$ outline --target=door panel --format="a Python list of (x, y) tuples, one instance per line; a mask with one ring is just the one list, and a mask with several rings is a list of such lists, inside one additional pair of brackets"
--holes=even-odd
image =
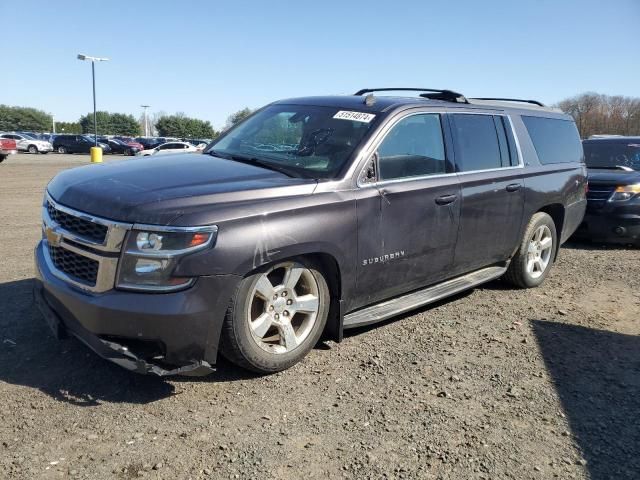
[[(404, 181), (380, 187), (380, 193), (371, 186), (367, 195), (357, 201), (358, 223), (358, 265), (357, 288), (358, 296), (363, 300), (362, 305), (400, 294), (430, 284), (449, 278), (454, 255), (460, 212), (460, 191), (455, 174), (435, 178)], [(447, 197), (446, 202), (438, 201), (440, 197)]]
[(519, 240), (524, 203), (524, 187), (521, 168), (459, 175), (462, 195), (460, 226), (455, 256), (455, 273), (465, 273), (495, 263), (502, 262), (510, 257)]
[(519, 168), (520, 162), (508, 118), (496, 114), (450, 114), (454, 147), (456, 168), (459, 178), (462, 198), (460, 216), (460, 225), (454, 261), (454, 270), (457, 275), (507, 260), (516, 248), (520, 235), (524, 204), (523, 168)]

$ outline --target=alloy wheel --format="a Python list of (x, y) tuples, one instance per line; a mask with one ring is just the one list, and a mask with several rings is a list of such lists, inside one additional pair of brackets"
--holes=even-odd
[(275, 266), (260, 276), (256, 282), (250, 295), (250, 300), (246, 314), (248, 320), (252, 338), (260, 348), (271, 353), (278, 354), (288, 353), (300, 346), (310, 334), (317, 321), (320, 307), (319, 286), (311, 270), (296, 262), (287, 262)]
[(546, 225), (540, 225), (535, 231), (529, 242), (527, 253), (527, 258), (526, 269), (528, 274), (533, 278), (538, 278), (543, 275), (550, 261), (553, 248), (553, 237), (550, 228)]

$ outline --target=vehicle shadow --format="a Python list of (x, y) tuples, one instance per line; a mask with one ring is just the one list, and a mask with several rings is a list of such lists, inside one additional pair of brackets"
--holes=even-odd
[(38, 389), (57, 400), (80, 406), (95, 406), (105, 402), (144, 404), (160, 400), (180, 393), (175, 385), (176, 381), (188, 381), (225, 382), (251, 378), (251, 374), (222, 361), (217, 372), (205, 377), (171, 377), (170, 380), (152, 376), (143, 376), (123, 369), (99, 357), (73, 337), (60, 341), (55, 339), (42, 319), (33, 301), (32, 292), (33, 279), (28, 279), (0, 284), (0, 390), (3, 382), (14, 385), (20, 385)]
[(640, 471), (640, 337), (541, 320), (532, 320), (531, 325), (548, 371), (556, 388), (573, 435), (586, 461), (591, 480), (618, 479), (637, 479)]
[(624, 244), (608, 243), (595, 241), (591, 241), (587, 239), (580, 239), (572, 238), (561, 246), (563, 249), (578, 250), (587, 250), (591, 251), (595, 250), (600, 251), (623, 250), (638, 250), (638, 248), (630, 244), (626, 245)]

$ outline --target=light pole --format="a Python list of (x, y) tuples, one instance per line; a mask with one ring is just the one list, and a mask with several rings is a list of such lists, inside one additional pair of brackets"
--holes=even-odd
[(52, 133), (54, 134), (56, 133), (55, 118), (55, 114), (51, 114), (52, 118), (52, 127), (53, 129)]
[(78, 54), (77, 57), (80, 61), (81, 60), (91, 61), (92, 67), (93, 98), (94, 124), (94, 137), (95, 147), (99, 146), (98, 145), (97, 138), (97, 119), (96, 106), (95, 83), (95, 62), (106, 61), (110, 60), (107, 58), (95, 57), (89, 56), (82, 54)]
[(148, 126), (147, 109), (151, 106), (149, 105), (141, 105), (142, 108), (144, 108), (144, 123), (145, 137), (148, 137), (149, 135), (148, 130)]

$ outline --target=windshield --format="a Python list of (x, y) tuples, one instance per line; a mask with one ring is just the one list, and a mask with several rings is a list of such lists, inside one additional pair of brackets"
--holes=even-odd
[(332, 178), (340, 171), (372, 125), (375, 115), (366, 113), (341, 111), (338, 108), (300, 105), (272, 105), (260, 111), (210, 145), (205, 152), (224, 157), (246, 157), (257, 160), (264, 164), (285, 168), (302, 176), (316, 178)]
[(585, 161), (588, 168), (603, 169), (613, 169), (621, 167), (626, 167), (640, 172), (640, 139), (639, 141), (621, 142), (611, 142), (601, 143), (597, 142), (589, 143), (584, 143)]

